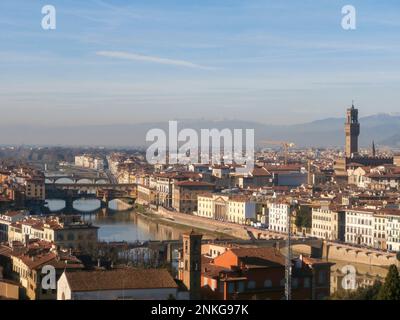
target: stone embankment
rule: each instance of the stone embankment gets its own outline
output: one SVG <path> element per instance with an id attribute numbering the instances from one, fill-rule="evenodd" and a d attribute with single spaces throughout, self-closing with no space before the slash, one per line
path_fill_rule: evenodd
<path id="1" fill-rule="evenodd" d="M 370 265 L 375 266 L 383 266 L 387 267 L 393 264 L 400 266 L 400 264 L 396 254 L 384 251 L 376 250 L 368 248 L 351 246 L 349 245 L 336 243 L 334 242 L 324 241 L 323 257 L 329 259 Z"/>
<path id="2" fill-rule="evenodd" d="M 152 210 L 152 213 L 158 215 L 164 219 L 174 223 L 206 230 L 212 232 L 228 235 L 235 238 L 248 240 L 257 239 L 282 239 L 283 235 L 266 230 L 261 230 L 248 226 L 210 219 L 168 210 L 159 206 L 158 210 Z"/>

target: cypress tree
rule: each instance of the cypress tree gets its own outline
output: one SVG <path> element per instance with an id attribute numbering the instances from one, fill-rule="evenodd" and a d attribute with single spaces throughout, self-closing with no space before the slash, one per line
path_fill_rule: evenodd
<path id="1" fill-rule="evenodd" d="M 400 300 L 400 278 L 398 270 L 396 266 L 395 265 L 391 265 L 390 267 L 384 283 L 379 292 L 378 296 L 378 300 Z"/>

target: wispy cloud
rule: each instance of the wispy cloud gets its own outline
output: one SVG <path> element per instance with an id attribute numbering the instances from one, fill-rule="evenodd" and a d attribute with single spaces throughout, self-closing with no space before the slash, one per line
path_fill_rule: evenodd
<path id="1" fill-rule="evenodd" d="M 98 51 L 95 55 L 111 58 L 130 60 L 139 61 L 149 62 L 153 63 L 183 67 L 201 69 L 211 70 L 215 68 L 200 65 L 188 61 L 171 59 L 154 56 L 143 55 L 139 54 L 119 51 Z"/>

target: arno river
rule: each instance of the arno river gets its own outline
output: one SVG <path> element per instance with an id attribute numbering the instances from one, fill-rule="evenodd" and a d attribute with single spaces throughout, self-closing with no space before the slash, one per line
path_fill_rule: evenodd
<path id="1" fill-rule="evenodd" d="M 139 215 L 132 210 L 117 211 L 119 204 L 115 202 L 109 203 L 112 210 L 104 210 L 100 209 L 100 201 L 93 199 L 82 200 L 74 201 L 74 208 L 82 214 L 83 220 L 92 222 L 96 226 L 100 227 L 99 232 L 99 236 L 100 240 L 109 241 L 125 241 L 129 242 L 149 240 L 177 240 L 186 229 L 181 229 L 174 227 L 168 226 L 154 222 Z M 57 211 L 63 208 L 65 204 L 63 200 L 47 200 L 48 206 L 51 211 Z"/>
<path id="2" fill-rule="evenodd" d="M 183 232 L 187 231 L 188 229 L 165 225 L 148 219 L 130 210 L 119 211 L 115 209 L 126 209 L 121 207 L 121 203 L 111 202 L 110 207 L 112 211 L 99 209 L 101 203 L 97 200 L 91 199 L 79 200 L 74 202 L 74 208 L 81 213 L 84 220 L 89 221 L 99 227 L 99 236 L 100 240 L 109 241 L 127 241 L 129 242 L 149 240 L 177 240 Z M 361 264 L 349 263 L 342 261 L 330 261 L 335 263 L 331 270 L 331 291 L 351 289 L 359 285 L 372 285 L 375 280 L 383 280 L 387 272 L 386 268 Z M 64 206 L 64 201 L 60 200 L 48 200 L 48 206 L 51 211 L 60 211 Z"/>

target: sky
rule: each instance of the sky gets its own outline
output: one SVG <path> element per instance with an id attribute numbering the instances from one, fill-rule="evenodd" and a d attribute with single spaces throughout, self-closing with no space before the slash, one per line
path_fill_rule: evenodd
<path id="1" fill-rule="evenodd" d="M 277 124 L 298 123 L 330 117 L 341 117 L 353 99 L 360 110 L 361 116 L 384 112 L 399 113 L 400 89 L 400 4 L 398 0 L 319 0 L 289 1 L 255 0 L 114 0 L 0 0 L 0 125 L 73 125 L 124 124 L 182 119 L 207 119 L 214 120 L 235 119 Z M 49 4 L 56 8 L 56 30 L 42 30 L 42 6 Z M 344 30 L 341 25 L 343 5 L 353 5 L 356 10 L 356 30 Z"/>

